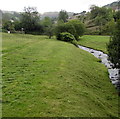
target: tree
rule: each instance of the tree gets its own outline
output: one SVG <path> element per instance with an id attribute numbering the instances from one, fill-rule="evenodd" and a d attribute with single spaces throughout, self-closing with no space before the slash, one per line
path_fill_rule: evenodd
<path id="1" fill-rule="evenodd" d="M 53 25 L 48 27 L 47 26 L 45 34 L 49 37 L 50 40 L 51 38 L 54 34 L 54 26 Z"/>
<path id="2" fill-rule="evenodd" d="M 99 26 L 100 34 L 102 33 L 103 26 L 107 24 L 107 23 L 113 19 L 113 13 L 111 8 L 107 8 L 103 7 L 92 6 L 91 9 L 91 20 L 92 18 L 94 22 L 96 26 L 97 24 Z"/>
<path id="3" fill-rule="evenodd" d="M 78 39 L 79 41 L 79 36 L 82 36 L 83 35 L 85 31 L 85 27 L 83 23 L 80 22 L 80 20 L 71 20 L 65 24 L 71 25 L 71 28 L 73 28 L 74 32 L 73 34 L 77 41 Z M 72 34 L 71 30 L 70 33 Z M 69 32 L 69 29 L 68 30 Z"/>
<path id="4" fill-rule="evenodd" d="M 85 28 L 83 23 L 82 23 L 78 20 L 70 20 L 69 22 L 61 24 L 58 24 L 56 27 L 56 31 L 55 29 L 56 33 L 56 36 L 60 36 L 58 35 L 63 32 L 67 32 L 71 34 L 75 37 L 76 40 L 79 40 L 79 36 L 82 36 L 84 34 Z"/>
<path id="5" fill-rule="evenodd" d="M 16 21 L 14 22 L 15 28 L 16 31 L 21 31 L 22 27 L 21 26 L 21 21 Z"/>
<path id="6" fill-rule="evenodd" d="M 34 32 L 41 32 L 42 30 L 42 26 L 40 24 L 40 17 L 38 13 L 36 8 L 32 7 L 28 7 L 27 9 L 25 6 L 24 11 L 24 13 L 22 15 L 21 22 L 23 29 L 24 27 L 25 33 L 28 33 L 31 32 L 29 33 Z"/>
<path id="7" fill-rule="evenodd" d="M 117 11 L 116 13 L 115 11 L 114 18 L 116 22 L 119 18 L 120 20 L 120 11 Z"/>
<path id="8" fill-rule="evenodd" d="M 15 27 L 14 22 L 10 21 L 6 21 L 3 25 L 3 29 L 7 30 L 13 33 L 14 31 L 15 33 Z"/>
<path id="9" fill-rule="evenodd" d="M 44 27 L 47 27 L 52 25 L 52 21 L 50 17 L 45 17 L 41 22 Z"/>
<path id="10" fill-rule="evenodd" d="M 108 53 L 111 61 L 114 65 L 114 67 L 119 68 L 120 68 L 120 20 L 118 20 L 116 26 L 116 31 L 113 36 L 108 45 Z"/>
<path id="11" fill-rule="evenodd" d="M 113 18 L 111 21 L 107 22 L 107 24 L 103 27 L 102 31 L 106 36 L 106 34 L 109 35 L 113 35 L 115 31 L 115 22 Z M 112 30 L 111 31 L 111 29 L 112 29 Z"/>
<path id="12" fill-rule="evenodd" d="M 94 5 L 93 4 L 90 8 L 91 12 L 91 19 L 92 19 L 96 18 L 99 12 L 99 7 Z"/>
<path id="13" fill-rule="evenodd" d="M 50 17 L 46 17 L 41 21 L 44 28 L 44 33 L 46 36 L 47 34 L 50 40 L 53 35 L 54 26 L 53 28 L 53 22 Z"/>
<path id="14" fill-rule="evenodd" d="M 116 30 L 112 38 L 109 43 L 107 49 L 108 47 L 108 53 L 110 61 L 115 65 L 112 67 L 119 68 L 119 77 L 118 78 L 119 84 L 118 84 L 120 89 L 120 87 L 120 18 L 117 22 L 116 26 Z M 119 88 L 119 96 L 120 94 L 120 90 Z"/>
<path id="15" fill-rule="evenodd" d="M 64 10 L 61 10 L 59 13 L 58 20 L 62 21 L 61 20 L 64 22 L 67 22 L 68 17 L 68 13 Z"/>

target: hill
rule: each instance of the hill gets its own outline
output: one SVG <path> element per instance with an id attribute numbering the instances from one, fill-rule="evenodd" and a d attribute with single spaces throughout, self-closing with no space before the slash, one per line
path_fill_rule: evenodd
<path id="1" fill-rule="evenodd" d="M 10 11 L 8 11 L 0 10 L 2 15 L 3 23 L 4 21 L 13 20 L 19 20 L 21 16 L 20 14 L 22 14 L 20 12 Z"/>
<path id="2" fill-rule="evenodd" d="M 118 11 L 120 8 L 120 1 L 116 1 L 116 2 L 111 3 L 104 6 L 104 7 L 111 8 L 116 11 Z"/>
<path id="3" fill-rule="evenodd" d="M 11 19 L 15 20 L 19 20 L 20 18 L 20 14 L 22 13 L 13 11 L 8 11 L 0 10 L 1 15 L 2 13 L 2 18 L 5 20 L 11 20 Z M 40 18 L 43 19 L 44 17 L 57 18 L 59 13 L 60 12 L 46 12 L 42 14 L 38 13 L 40 14 Z M 74 13 L 72 12 L 68 12 L 69 17 L 73 16 Z"/>
<path id="4" fill-rule="evenodd" d="M 41 17 L 42 18 L 47 17 L 45 16 L 52 18 L 57 18 L 59 14 L 59 12 L 46 12 L 42 14 Z M 74 13 L 72 12 L 68 12 L 69 17 L 73 16 Z"/>

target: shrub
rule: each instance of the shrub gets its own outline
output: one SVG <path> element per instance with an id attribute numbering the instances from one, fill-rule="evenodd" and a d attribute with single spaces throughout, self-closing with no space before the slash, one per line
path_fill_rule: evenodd
<path id="1" fill-rule="evenodd" d="M 75 40 L 75 37 L 71 34 L 67 32 L 63 32 L 59 34 L 57 38 L 59 40 L 69 42 L 73 42 L 71 41 Z"/>

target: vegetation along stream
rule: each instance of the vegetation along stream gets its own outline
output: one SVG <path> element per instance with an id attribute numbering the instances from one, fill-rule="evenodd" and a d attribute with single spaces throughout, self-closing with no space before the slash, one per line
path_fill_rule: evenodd
<path id="1" fill-rule="evenodd" d="M 99 51 L 89 48 L 79 45 L 78 46 L 79 48 L 89 52 L 90 53 L 101 60 L 102 64 L 104 64 L 108 69 L 109 77 L 113 85 L 115 85 L 116 89 L 119 91 L 120 91 L 120 87 L 119 74 L 119 69 L 113 68 L 113 64 L 108 60 L 108 55 L 100 51 Z"/>

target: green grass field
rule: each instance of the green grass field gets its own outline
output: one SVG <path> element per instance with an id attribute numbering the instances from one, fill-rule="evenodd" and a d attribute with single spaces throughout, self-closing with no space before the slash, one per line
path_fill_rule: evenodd
<path id="1" fill-rule="evenodd" d="M 106 48 L 108 41 L 109 43 L 110 37 L 109 36 L 105 36 L 91 35 L 85 35 L 80 38 L 81 39 L 78 43 L 81 45 L 83 45 L 94 49 L 103 51 L 103 52 L 107 53 L 107 48 Z"/>
<path id="2" fill-rule="evenodd" d="M 118 116 L 118 97 L 116 91 L 114 87 L 109 80 L 107 70 L 104 65 L 99 63 L 97 59 L 92 55 L 80 49 L 69 43 L 58 41 L 54 39 L 49 39 L 45 36 L 38 36 L 19 34 L 7 34 L 3 33 L 3 56 L 2 58 L 3 62 L 2 66 L 3 70 L 3 117 L 103 117 Z"/>

